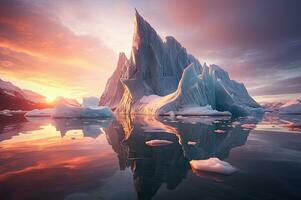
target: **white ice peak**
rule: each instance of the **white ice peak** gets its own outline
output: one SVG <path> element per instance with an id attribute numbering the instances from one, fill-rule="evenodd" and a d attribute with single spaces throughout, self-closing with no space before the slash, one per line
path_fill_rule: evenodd
<path id="1" fill-rule="evenodd" d="M 136 10 L 135 12 L 134 25 L 134 32 L 131 56 L 128 60 L 124 54 L 120 54 L 117 67 L 111 78 L 108 80 L 105 92 L 101 95 L 100 105 L 104 105 L 109 106 L 119 112 L 125 113 L 156 114 L 165 114 L 171 112 L 176 112 L 186 107 L 199 107 L 210 106 L 213 110 L 224 111 L 229 111 L 233 114 L 247 114 L 253 110 L 261 111 L 260 107 L 249 95 L 244 85 L 235 81 L 230 79 L 228 73 L 216 65 L 202 66 L 196 58 L 188 53 L 186 50 L 175 38 L 168 36 L 164 42 L 148 22 L 143 19 Z M 154 99 L 146 97 L 150 95 L 161 97 L 155 100 L 145 104 L 145 99 Z M 204 110 L 203 108 L 197 110 Z"/>

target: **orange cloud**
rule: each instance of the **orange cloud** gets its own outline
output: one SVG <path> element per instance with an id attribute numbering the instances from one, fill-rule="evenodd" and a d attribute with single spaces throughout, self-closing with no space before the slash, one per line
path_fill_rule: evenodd
<path id="1" fill-rule="evenodd" d="M 0 30 L 0 70 L 2 77 L 12 80 L 19 79 L 19 86 L 24 87 L 35 85 L 38 87 L 28 89 L 39 90 L 38 85 L 48 87 L 49 91 L 38 91 L 47 96 L 50 89 L 54 94 L 56 87 L 59 95 L 63 95 L 58 91 L 63 89 L 69 93 L 64 95 L 79 98 L 84 95 L 98 95 L 105 86 L 105 82 L 114 68 L 117 54 L 100 43 L 100 41 L 90 37 L 77 35 L 62 25 L 59 20 L 52 16 L 46 11 L 40 10 L 33 5 L 27 5 L 21 2 L 8 1 L 0 4 Z"/>

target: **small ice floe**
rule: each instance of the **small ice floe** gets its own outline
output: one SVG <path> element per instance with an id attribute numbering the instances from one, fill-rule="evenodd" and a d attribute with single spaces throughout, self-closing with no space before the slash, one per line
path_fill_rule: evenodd
<path id="1" fill-rule="evenodd" d="M 189 145 L 193 145 L 193 146 L 197 144 L 197 142 L 193 141 L 188 141 L 187 144 Z"/>
<path id="2" fill-rule="evenodd" d="M 248 129 L 252 129 L 256 128 L 256 124 L 244 124 L 240 126 L 243 128 Z"/>
<path id="3" fill-rule="evenodd" d="M 216 133 L 225 133 L 225 131 L 223 130 L 218 129 L 213 131 Z"/>
<path id="4" fill-rule="evenodd" d="M 178 119 L 186 119 L 188 117 L 181 116 L 183 115 L 179 115 L 175 117 Z"/>
<path id="5" fill-rule="evenodd" d="M 239 170 L 227 162 L 221 160 L 215 157 L 205 160 L 192 160 L 191 159 L 190 164 L 193 170 L 210 172 L 215 173 L 217 173 L 227 175 L 231 174 Z"/>
<path id="6" fill-rule="evenodd" d="M 150 140 L 145 142 L 146 145 L 151 146 L 163 146 L 168 145 L 173 143 L 172 141 L 166 140 L 162 140 L 156 139 L 154 140 Z"/>

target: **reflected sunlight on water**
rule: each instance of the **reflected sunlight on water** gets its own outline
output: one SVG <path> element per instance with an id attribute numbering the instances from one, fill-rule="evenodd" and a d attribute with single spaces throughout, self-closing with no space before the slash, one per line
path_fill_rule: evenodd
<path id="1" fill-rule="evenodd" d="M 67 188 L 78 185 L 82 185 L 84 181 L 88 184 L 91 179 L 101 171 L 103 177 L 114 173 L 118 168 L 117 159 L 111 147 L 108 143 L 105 135 L 100 127 L 94 127 L 94 131 L 99 130 L 99 134 L 96 138 L 90 137 L 84 137 L 84 133 L 82 129 L 68 130 L 64 132 L 59 131 L 54 125 L 50 124 L 41 125 L 37 130 L 31 131 L 27 130 L 29 124 L 23 124 L 24 131 L 17 133 L 10 138 L 0 142 L 0 158 L 1 162 L 0 169 L 0 184 L 2 181 L 2 187 L 14 187 L 14 192 L 11 197 L 13 199 L 26 199 L 27 195 L 34 197 L 37 192 L 36 187 L 43 185 L 47 186 L 48 193 L 56 191 L 68 191 Z M 32 124 L 33 128 L 37 124 Z M 63 188 L 58 189 L 59 186 Z"/>
<path id="2" fill-rule="evenodd" d="M 185 198 L 196 199 L 210 197 L 222 200 L 226 195 L 232 199 L 240 199 L 246 197 L 244 193 L 236 193 L 236 189 L 245 190 L 255 198 L 261 198 L 267 194 L 272 197 L 284 195 L 296 198 L 295 188 L 299 188 L 299 182 L 296 176 L 284 172 L 283 168 L 293 170 L 295 175 L 301 172 L 300 134 L 287 134 L 298 132 L 282 124 L 300 124 L 300 117 L 265 115 L 264 116 L 248 117 L 233 119 L 226 117 L 184 117 L 177 119 L 168 117 L 158 118 L 150 116 L 117 116 L 117 120 L 109 120 L 91 119 L 87 120 L 73 119 L 52 120 L 47 118 L 34 118 L 15 121 L 6 121 L 0 124 L 0 199 L 68 199 L 148 199 Z M 238 168 L 239 172 L 229 176 L 210 173 L 201 170 L 191 171 L 189 160 L 205 160 L 213 157 L 223 160 Z M 157 146 L 149 146 L 146 141 L 170 141 L 169 145 Z M 253 190 L 255 185 L 266 189 Z M 271 187 L 266 186 L 275 182 L 279 185 Z M 291 185 L 283 191 L 283 185 Z M 213 187 L 217 192 L 211 192 Z"/>

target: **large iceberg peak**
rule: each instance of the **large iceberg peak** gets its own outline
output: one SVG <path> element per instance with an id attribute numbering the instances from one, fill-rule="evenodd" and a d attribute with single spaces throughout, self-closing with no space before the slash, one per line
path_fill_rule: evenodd
<path id="1" fill-rule="evenodd" d="M 161 40 L 157 33 L 156 32 L 147 21 L 145 21 L 141 15 L 140 15 L 136 9 L 135 8 L 134 27 L 133 40 L 132 47 L 137 50 L 138 50 L 143 42 L 150 42 L 153 40 L 157 40 L 157 39 Z"/>
<path id="2" fill-rule="evenodd" d="M 249 95 L 243 84 L 230 79 L 229 74 L 217 65 L 202 66 L 194 56 L 188 53 L 186 49 L 172 36 L 167 36 L 164 42 L 161 38 L 148 22 L 135 10 L 134 25 L 134 31 L 131 55 L 128 60 L 122 52 L 119 56 L 116 70 L 108 81 L 104 92 L 100 100 L 100 105 L 105 105 L 110 107 L 118 112 L 124 113 L 155 114 L 165 114 L 169 112 L 173 112 L 177 113 L 184 108 L 201 108 L 200 111 L 205 107 L 215 109 L 219 111 L 229 111 L 236 114 L 244 114 L 253 109 L 260 107 Z M 145 100 L 153 99 L 147 103 Z"/>

